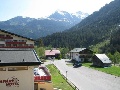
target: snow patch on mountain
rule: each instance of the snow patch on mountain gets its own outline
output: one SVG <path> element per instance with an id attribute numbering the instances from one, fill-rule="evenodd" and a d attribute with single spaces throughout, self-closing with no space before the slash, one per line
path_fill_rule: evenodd
<path id="1" fill-rule="evenodd" d="M 65 11 L 61 11 L 60 10 L 56 11 L 51 15 L 48 17 L 47 18 L 47 19 L 51 20 L 49 19 L 57 21 L 72 22 L 70 23 L 75 22 L 77 22 L 75 21 L 79 22 L 83 19 L 87 17 L 89 15 L 86 13 L 82 13 L 84 12 L 79 11 L 75 13 L 69 13 Z"/>

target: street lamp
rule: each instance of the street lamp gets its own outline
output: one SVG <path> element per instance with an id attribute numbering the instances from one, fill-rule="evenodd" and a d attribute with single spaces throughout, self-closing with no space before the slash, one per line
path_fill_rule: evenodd
<path id="1" fill-rule="evenodd" d="M 66 81 L 67 79 L 67 72 L 69 71 L 66 71 Z"/>

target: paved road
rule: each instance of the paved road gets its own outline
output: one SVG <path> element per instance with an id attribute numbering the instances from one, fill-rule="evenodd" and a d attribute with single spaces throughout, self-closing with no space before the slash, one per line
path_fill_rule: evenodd
<path id="1" fill-rule="evenodd" d="M 56 61 L 52 62 L 60 71 L 65 77 L 66 75 L 66 70 L 67 72 L 67 76 L 68 80 L 69 80 L 76 85 L 79 89 L 80 90 L 120 90 L 120 77 L 117 77 L 112 75 L 106 74 L 102 72 L 91 69 L 83 66 L 78 68 L 74 68 L 70 66 L 67 66 L 65 60 L 54 60 Z"/>

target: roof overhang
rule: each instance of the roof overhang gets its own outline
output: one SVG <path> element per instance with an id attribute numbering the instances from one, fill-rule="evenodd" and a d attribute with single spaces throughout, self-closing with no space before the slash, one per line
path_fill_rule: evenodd
<path id="1" fill-rule="evenodd" d="M 42 64 L 40 63 L 42 62 L 21 62 L 9 63 L 4 63 L 0 62 L 0 66 L 34 66 Z"/>

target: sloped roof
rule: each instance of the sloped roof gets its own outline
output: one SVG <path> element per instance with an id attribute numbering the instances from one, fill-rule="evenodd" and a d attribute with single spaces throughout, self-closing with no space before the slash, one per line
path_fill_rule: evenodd
<path id="1" fill-rule="evenodd" d="M 82 51 L 86 49 L 87 48 L 75 48 L 69 52 L 77 52 L 75 53 Z"/>
<path id="2" fill-rule="evenodd" d="M 26 65 L 24 64 L 31 65 L 40 65 L 41 62 L 40 61 L 35 52 L 36 51 L 30 50 L 0 50 L 0 61 L 1 59 L 0 63 L 0 67 L 3 63 L 3 65 L 8 65 L 12 64 L 17 65 L 23 64 Z"/>
<path id="3" fill-rule="evenodd" d="M 45 50 L 45 55 L 51 55 L 60 54 L 60 51 L 58 50 Z"/>
<path id="4" fill-rule="evenodd" d="M 0 28 L 0 31 L 6 33 L 17 36 L 18 37 L 25 38 L 32 41 L 36 41 L 30 38 L 24 37 L 14 33 L 9 32 L 5 30 L 1 30 Z"/>
<path id="5" fill-rule="evenodd" d="M 111 63 L 111 60 L 104 54 L 94 54 L 104 63 Z"/>
<path id="6" fill-rule="evenodd" d="M 54 54 L 60 54 L 60 51 L 58 50 L 51 50 L 56 53 Z"/>
<path id="7" fill-rule="evenodd" d="M 54 52 L 50 50 L 45 50 L 45 55 L 55 55 L 55 52 Z"/>

